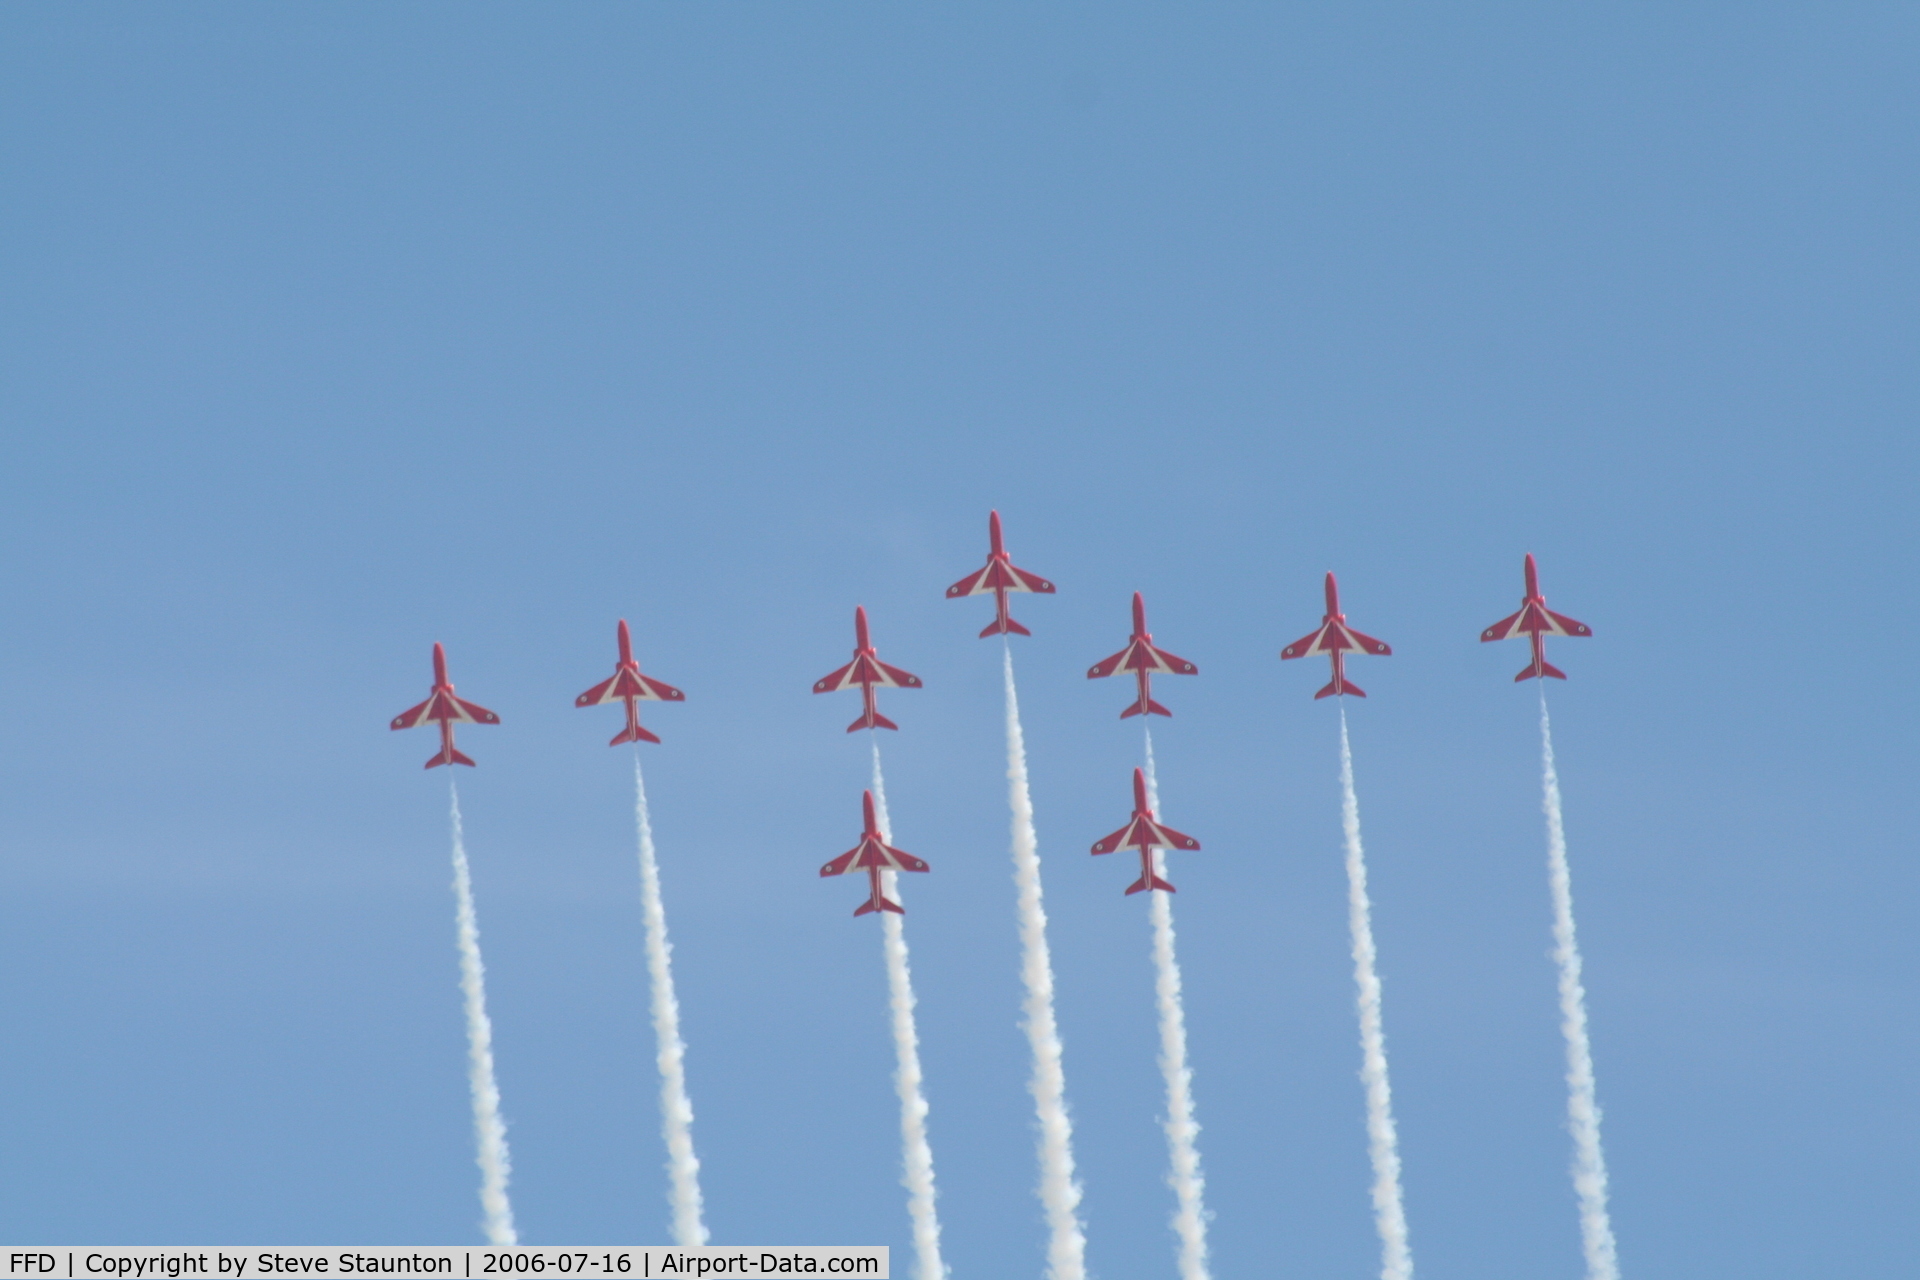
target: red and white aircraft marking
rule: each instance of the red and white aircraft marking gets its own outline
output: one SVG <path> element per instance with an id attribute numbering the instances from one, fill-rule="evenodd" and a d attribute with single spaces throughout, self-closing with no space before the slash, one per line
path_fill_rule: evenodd
<path id="1" fill-rule="evenodd" d="M 881 875 L 884 870 L 926 872 L 930 870 L 929 864 L 915 856 L 886 844 L 879 833 L 873 796 L 871 790 L 863 792 L 864 830 L 858 846 L 823 865 L 819 873 L 821 877 L 842 875 L 865 869 L 870 879 L 870 898 L 853 912 L 853 916 L 886 911 L 904 914 L 904 908 L 883 896 Z"/>
<path id="2" fill-rule="evenodd" d="M 1314 695 L 1315 699 L 1347 694 L 1365 698 L 1365 691 L 1345 680 L 1343 660 L 1349 653 L 1362 653 L 1383 656 L 1391 655 L 1390 645 L 1347 626 L 1345 615 L 1340 611 L 1335 574 L 1328 572 L 1325 579 L 1326 613 L 1318 629 L 1283 649 L 1280 655 L 1283 660 L 1315 655 L 1325 655 L 1331 658 L 1332 681 Z"/>
<path id="3" fill-rule="evenodd" d="M 816 682 L 812 689 L 816 694 L 849 688 L 857 684 L 862 688 L 864 703 L 863 715 L 847 727 L 848 733 L 863 728 L 898 729 L 897 725 L 878 713 L 875 698 L 875 687 L 919 688 L 924 686 L 918 676 L 879 661 L 870 639 L 867 618 L 863 607 L 856 607 L 856 645 L 853 661 Z"/>
<path id="4" fill-rule="evenodd" d="M 1138 700 L 1119 714 L 1121 718 L 1147 714 L 1173 715 L 1168 709 L 1150 698 L 1150 681 L 1153 674 L 1197 674 L 1198 669 L 1193 663 L 1154 646 L 1146 627 L 1143 596 L 1137 591 L 1133 596 L 1133 633 L 1126 648 L 1094 665 L 1088 672 L 1088 678 L 1102 678 L 1129 671 L 1138 678 Z"/>
<path id="5" fill-rule="evenodd" d="M 1537 570 L 1533 554 L 1525 556 L 1525 594 L 1521 610 L 1487 628 L 1480 637 L 1483 642 L 1500 640 L 1524 634 L 1531 640 L 1532 660 L 1529 666 L 1514 677 L 1515 682 L 1544 677 L 1567 679 L 1563 672 L 1546 662 L 1544 644 L 1546 636 L 1588 637 L 1593 634 L 1586 624 L 1548 610 L 1537 582 Z"/>
<path id="6" fill-rule="evenodd" d="M 1154 847 L 1197 851 L 1202 847 L 1197 840 L 1156 821 L 1148 802 L 1144 772 L 1137 767 L 1133 773 L 1134 811 L 1127 825 L 1094 844 L 1090 850 L 1095 856 L 1123 849 L 1136 849 L 1141 857 L 1142 876 L 1124 892 L 1128 895 L 1148 890 L 1176 891 L 1173 885 L 1155 874 L 1152 851 Z"/>
<path id="7" fill-rule="evenodd" d="M 575 707 L 587 707 L 621 701 L 625 704 L 626 728 L 610 740 L 609 745 L 645 741 L 659 744 L 660 738 L 639 724 L 637 702 L 643 700 L 684 702 L 684 693 L 677 688 L 642 674 L 633 656 L 628 623 L 623 619 L 618 622 L 617 637 L 619 656 L 615 674 L 577 697 Z"/>
<path id="8" fill-rule="evenodd" d="M 1039 576 L 1013 566 L 1004 548 L 1000 517 L 996 509 L 990 513 L 990 554 L 986 566 L 949 587 L 946 592 L 947 598 L 958 598 L 992 592 L 996 598 L 996 620 L 980 633 L 981 639 L 996 634 L 1015 633 L 1030 636 L 1030 631 L 1009 616 L 1007 597 L 1008 592 L 1055 593 L 1055 585 Z"/>
<path id="9" fill-rule="evenodd" d="M 448 680 L 444 647 L 436 641 L 433 648 L 434 684 L 428 699 L 395 717 L 389 725 L 392 730 L 408 729 L 429 722 L 438 722 L 442 745 L 439 753 L 425 763 L 424 768 L 457 764 L 474 766 L 474 761 L 456 749 L 453 725 L 461 722 L 493 725 L 501 722 L 493 711 L 454 696 L 454 685 Z"/>

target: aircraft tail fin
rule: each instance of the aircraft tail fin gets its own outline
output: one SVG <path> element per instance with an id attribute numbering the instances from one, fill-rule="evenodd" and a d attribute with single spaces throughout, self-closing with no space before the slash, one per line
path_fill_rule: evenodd
<path id="1" fill-rule="evenodd" d="M 464 765 L 475 768 L 475 762 L 470 758 L 450 745 L 425 763 L 423 767 L 428 769 L 443 765 Z"/>
<path id="2" fill-rule="evenodd" d="M 636 724 L 628 730 L 624 730 L 609 741 L 610 746 L 619 745 L 630 742 L 644 741 L 659 744 L 660 740 L 657 736 L 643 727 Z"/>
<path id="3" fill-rule="evenodd" d="M 857 908 L 853 913 L 854 917 L 877 912 L 891 912 L 904 915 L 904 908 L 883 896 L 878 896 L 870 899 Z"/>
<path id="4" fill-rule="evenodd" d="M 1350 694 L 1357 697 L 1366 697 L 1365 692 L 1349 681 L 1343 679 L 1331 682 L 1320 690 L 1314 696 L 1316 700 L 1330 696 Z"/>
<path id="5" fill-rule="evenodd" d="M 861 717 L 848 726 L 847 732 L 851 733 L 862 729 L 879 728 L 898 730 L 897 724 L 876 711 L 869 714 L 863 713 Z"/>

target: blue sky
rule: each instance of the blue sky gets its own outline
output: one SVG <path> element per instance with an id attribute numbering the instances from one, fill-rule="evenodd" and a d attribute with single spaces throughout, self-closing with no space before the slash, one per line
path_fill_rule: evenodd
<path id="1" fill-rule="evenodd" d="M 1129 592 L 1144 591 L 1157 639 L 1203 672 L 1163 684 L 1176 717 L 1155 735 L 1167 816 L 1206 845 L 1172 864 L 1218 1274 L 1374 1274 L 1338 827 L 1334 717 L 1319 668 L 1276 660 L 1319 617 L 1319 575 L 1337 570 L 1351 621 L 1396 647 L 1354 671 L 1372 697 L 1351 707 L 1415 1261 L 1432 1279 L 1577 1275 L 1531 690 L 1509 683 L 1525 652 L 1474 638 L 1518 603 L 1522 552 L 1538 554 L 1550 602 L 1596 629 L 1555 652 L 1574 679 L 1552 691 L 1622 1259 L 1636 1279 L 1894 1274 L 1907 1267 L 1920 1042 L 1913 854 L 1915 475 L 1915 14 L 1900 5 L 1347 6 L 645 7 L 13 5 L 0 24 L 0 1026 L 0 1228 L 11 1241 L 436 1243 L 478 1239 L 445 830 L 446 777 L 385 720 L 425 695 L 433 640 L 502 727 L 468 732 L 462 784 L 523 1234 L 540 1243 L 665 1239 L 625 754 L 603 746 L 618 717 L 570 701 L 612 669 L 614 620 L 629 618 L 644 669 L 687 690 L 645 753 L 676 955 L 710 1225 L 730 1243 L 906 1243 L 877 929 L 816 866 L 853 843 L 867 758 L 852 699 L 807 693 L 852 647 L 852 607 L 868 607 L 882 655 L 927 683 L 885 699 L 896 842 L 932 862 L 909 915 L 947 1249 L 957 1277 L 1041 1270 L 1008 854 L 996 644 L 974 639 L 989 607 L 940 595 L 983 557 L 987 508 L 1003 511 L 1016 561 L 1061 585 L 1015 610 L 1036 632 L 1017 646 L 1093 1268 L 1105 1280 L 1171 1273 L 1144 906 L 1086 845 L 1123 821 L 1139 741 L 1122 688 L 1081 674 L 1125 640 Z"/>

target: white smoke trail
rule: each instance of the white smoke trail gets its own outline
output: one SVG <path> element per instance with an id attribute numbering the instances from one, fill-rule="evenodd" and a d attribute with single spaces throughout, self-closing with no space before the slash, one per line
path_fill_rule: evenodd
<path id="1" fill-rule="evenodd" d="M 1177 961 L 1170 893 L 1149 891 L 1161 1050 L 1159 1060 L 1167 1090 L 1167 1116 L 1164 1123 L 1171 1161 L 1167 1182 L 1176 1195 L 1176 1209 L 1169 1222 L 1179 1239 L 1178 1267 L 1181 1280 L 1208 1280 L 1206 1225 L 1207 1217 L 1203 1200 L 1204 1178 L 1200 1170 L 1197 1137 L 1200 1127 L 1194 1117 L 1192 1075 L 1187 1059 L 1181 972 Z M 1159 815 L 1160 803 L 1150 729 L 1145 734 L 1146 777 L 1150 807 Z M 1154 853 L 1156 869 L 1162 854 Z"/>
<path id="2" fill-rule="evenodd" d="M 1376 954 L 1371 927 L 1371 913 L 1346 717 L 1341 707 L 1340 774 L 1342 789 L 1342 816 L 1349 887 L 1350 922 L 1363 1056 L 1361 1078 L 1365 1089 L 1370 1156 L 1374 1177 L 1372 1193 L 1377 1228 L 1382 1242 L 1382 1280 L 1411 1280 L 1412 1266 L 1400 1181 L 1401 1165 L 1393 1116 L 1381 1014 L 1381 986 L 1376 971 Z"/>
<path id="3" fill-rule="evenodd" d="M 1540 722 L 1543 752 L 1543 806 L 1548 828 L 1550 879 L 1554 913 L 1554 937 L 1563 1033 L 1566 1041 L 1569 1127 L 1574 1141 L 1572 1176 L 1579 1204 L 1583 1247 L 1589 1280 L 1619 1280 L 1616 1246 L 1607 1206 L 1607 1176 L 1600 1140 L 1601 1111 L 1596 1099 L 1595 1078 L 1588 1035 L 1581 957 L 1576 939 L 1560 791 L 1555 764 L 1544 686 L 1540 696 Z"/>
<path id="4" fill-rule="evenodd" d="M 483 1177 L 479 1195 L 485 1212 L 484 1228 L 489 1244 L 516 1244 L 517 1237 L 507 1192 L 510 1161 L 491 1047 L 491 1025 L 486 1009 L 483 966 L 457 790 L 450 779 L 452 852 L 457 909 L 457 939 L 469 1043 L 469 1074 L 477 1148 L 477 1161 Z"/>
<path id="5" fill-rule="evenodd" d="M 650 1007 L 656 1042 L 656 1061 L 661 1080 L 660 1092 L 661 1130 L 668 1151 L 669 1195 L 676 1244 L 684 1248 L 705 1245 L 709 1235 L 702 1219 L 702 1197 L 698 1179 L 699 1164 L 690 1134 L 693 1114 L 686 1086 L 684 1063 L 685 1047 L 679 1028 L 679 1009 L 671 969 L 671 944 L 668 938 L 654 842 L 637 745 L 634 754 L 636 819 L 646 953 L 650 984 Z"/>
<path id="6" fill-rule="evenodd" d="M 1039 1132 L 1040 1196 L 1049 1225 L 1048 1274 L 1051 1280 L 1085 1280 L 1085 1232 L 1077 1214 L 1082 1192 L 1074 1174 L 1070 1121 L 1066 1102 L 1061 1043 L 1054 1016 L 1053 975 L 1046 935 L 1037 842 L 1010 648 L 1003 643 L 1009 791 L 1012 814 L 1012 849 L 1023 955 L 1022 974 L 1026 989 L 1024 1025 L 1034 1059 L 1030 1088 L 1035 1101 Z"/>
<path id="7" fill-rule="evenodd" d="M 883 938 L 897 1066 L 894 1080 L 900 1102 L 903 1170 L 902 1184 L 909 1192 L 908 1209 L 914 1237 L 918 1280 L 944 1280 L 949 1273 L 940 1256 L 940 1227 L 935 1205 L 936 1192 L 932 1154 L 927 1134 L 928 1105 L 923 1094 L 913 993 L 903 916 L 882 911 Z M 891 843 L 892 835 L 877 737 L 873 741 L 872 781 L 878 824 L 883 841 Z M 883 871 L 883 891 L 896 902 L 900 901 L 897 872 Z"/>

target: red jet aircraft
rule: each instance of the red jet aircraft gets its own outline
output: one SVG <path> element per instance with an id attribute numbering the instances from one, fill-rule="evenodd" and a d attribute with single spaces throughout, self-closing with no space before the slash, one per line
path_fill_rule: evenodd
<path id="1" fill-rule="evenodd" d="M 1346 680 L 1343 667 L 1344 657 L 1350 653 L 1365 653 L 1380 656 L 1391 655 L 1391 649 L 1387 644 L 1349 627 L 1339 607 L 1336 578 L 1330 571 L 1325 578 L 1326 613 L 1319 629 L 1283 649 L 1280 656 L 1284 660 L 1313 655 L 1325 655 L 1331 658 L 1332 681 L 1315 694 L 1315 699 L 1344 694 L 1365 697 L 1364 691 Z"/>
<path id="2" fill-rule="evenodd" d="M 618 622 L 617 636 L 619 657 L 615 674 L 576 698 L 576 708 L 624 701 L 627 722 L 626 728 L 610 740 L 609 745 L 645 741 L 659 744 L 660 738 L 640 725 L 636 703 L 641 700 L 685 701 L 681 690 L 641 673 L 632 653 L 628 623 L 623 619 Z"/>
<path id="3" fill-rule="evenodd" d="M 882 891 L 882 872 L 886 870 L 917 872 L 929 872 L 929 864 L 915 856 L 888 845 L 883 841 L 877 826 L 875 806 L 871 790 L 863 793 L 864 831 L 856 847 L 823 865 L 819 874 L 824 877 L 848 874 L 856 870 L 867 870 L 870 882 L 870 898 L 853 912 L 854 916 L 877 912 L 904 914 L 904 908 L 885 897 Z"/>
<path id="4" fill-rule="evenodd" d="M 875 700 L 875 687 L 921 688 L 923 683 L 917 676 L 879 661 L 869 637 L 867 618 L 863 607 L 857 607 L 855 620 L 857 645 L 853 661 L 815 683 L 812 692 L 821 693 L 845 689 L 857 684 L 862 688 L 865 708 L 861 717 L 848 726 L 848 733 L 863 728 L 898 729 L 897 725 L 878 713 Z"/>
<path id="5" fill-rule="evenodd" d="M 1134 811 L 1128 824 L 1093 845 L 1090 851 L 1096 856 L 1122 849 L 1136 849 L 1141 857 L 1142 873 L 1141 878 L 1124 891 L 1126 895 L 1148 890 L 1176 891 L 1174 886 L 1154 873 L 1153 847 L 1197 851 L 1202 847 L 1197 840 L 1157 822 L 1148 803 L 1144 772 L 1137 767 L 1133 773 Z"/>
<path id="6" fill-rule="evenodd" d="M 1007 592 L 1055 593 L 1054 585 L 1041 577 L 1013 566 L 1004 548 L 1000 518 L 996 509 L 990 513 L 990 554 L 986 566 L 949 587 L 946 592 L 947 598 L 958 598 L 992 592 L 996 597 L 996 620 L 980 633 L 981 639 L 996 634 L 1015 633 L 1029 636 L 1031 632 L 1008 615 Z"/>
<path id="7" fill-rule="evenodd" d="M 1170 711 L 1150 698 L 1150 679 L 1153 674 L 1197 674 L 1197 667 L 1191 662 L 1155 647 L 1146 626 L 1143 598 L 1137 591 L 1133 596 L 1133 633 L 1127 647 L 1090 668 L 1087 678 L 1102 678 L 1129 671 L 1136 675 L 1138 684 L 1138 700 L 1120 713 L 1121 718 L 1147 714 L 1172 715 Z"/>
<path id="8" fill-rule="evenodd" d="M 1487 628 L 1480 637 L 1483 642 L 1500 640 L 1524 634 L 1532 641 L 1532 660 L 1529 666 L 1514 677 L 1515 682 L 1544 677 L 1567 679 L 1564 673 L 1546 662 L 1544 644 L 1546 636 L 1590 637 L 1591 629 L 1585 624 L 1548 610 L 1538 586 L 1536 563 L 1531 553 L 1525 556 L 1525 594 L 1521 610 Z"/>
<path id="9" fill-rule="evenodd" d="M 457 764 L 474 766 L 475 762 L 455 748 L 454 724 L 460 722 L 494 725 L 500 723 L 498 715 L 492 711 L 454 696 L 454 687 L 448 678 L 443 646 L 437 642 L 433 646 L 434 684 L 428 699 L 395 717 L 389 725 L 392 730 L 408 729 L 430 721 L 439 723 L 442 744 L 440 752 L 425 763 L 425 768 Z"/>

